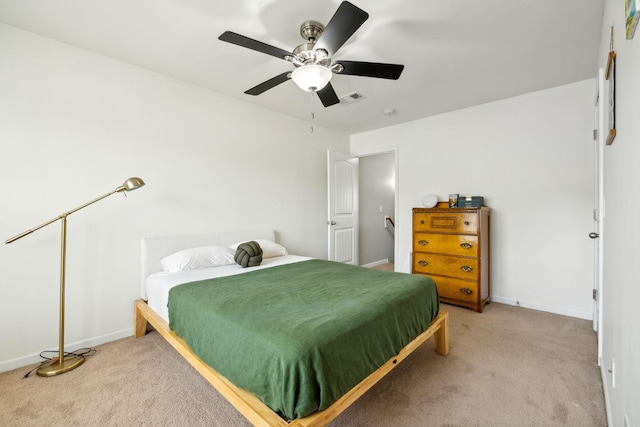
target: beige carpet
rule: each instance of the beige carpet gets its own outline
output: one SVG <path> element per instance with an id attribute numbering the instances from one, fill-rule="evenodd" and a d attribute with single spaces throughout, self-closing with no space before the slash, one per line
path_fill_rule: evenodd
<path id="1" fill-rule="evenodd" d="M 451 314 L 450 355 L 445 357 L 435 354 L 432 338 L 330 425 L 339 427 L 367 426 L 606 426 L 602 387 L 596 359 L 596 338 L 589 321 L 493 303 L 480 314 L 458 307 L 443 305 Z M 56 377 L 22 377 L 31 367 L 0 374 L 0 426 L 246 426 L 251 425 L 180 357 L 155 331 L 139 339 L 128 338 L 99 346 L 96 354 L 75 370 Z"/>

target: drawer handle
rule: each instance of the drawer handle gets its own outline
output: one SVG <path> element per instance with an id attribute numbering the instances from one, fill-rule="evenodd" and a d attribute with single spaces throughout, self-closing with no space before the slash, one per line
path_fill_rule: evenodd
<path id="1" fill-rule="evenodd" d="M 422 266 L 427 266 L 429 263 L 427 261 L 421 260 L 417 263 Z"/>
<path id="2" fill-rule="evenodd" d="M 474 246 L 466 242 L 463 243 L 461 243 L 460 246 L 464 249 L 470 249 Z"/>
<path id="3" fill-rule="evenodd" d="M 464 225 L 467 226 L 471 225 L 470 224 L 470 222 L 468 221 L 464 221 Z"/>
<path id="4" fill-rule="evenodd" d="M 423 246 L 429 245 L 428 244 L 429 242 L 423 239 L 424 240 L 420 240 L 418 243 Z"/>
<path id="5" fill-rule="evenodd" d="M 424 220 L 420 220 L 420 224 L 424 224 L 426 222 Z"/>
<path id="6" fill-rule="evenodd" d="M 466 295 L 470 295 L 473 291 L 471 289 L 467 288 L 462 288 L 461 287 L 460 292 Z"/>
<path id="7" fill-rule="evenodd" d="M 469 273 L 469 272 L 473 271 L 473 268 L 470 266 L 464 265 L 460 267 L 462 271 Z"/>

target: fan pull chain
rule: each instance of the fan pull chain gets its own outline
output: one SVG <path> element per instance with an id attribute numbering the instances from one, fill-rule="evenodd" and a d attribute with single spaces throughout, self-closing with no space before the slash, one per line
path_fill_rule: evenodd
<path id="1" fill-rule="evenodd" d="M 315 118 L 314 105 L 313 101 L 316 91 L 312 89 L 310 92 L 311 95 L 309 99 L 310 99 L 310 112 L 311 120 L 314 120 Z M 314 131 L 313 123 L 310 127 L 310 133 L 313 133 Z"/>

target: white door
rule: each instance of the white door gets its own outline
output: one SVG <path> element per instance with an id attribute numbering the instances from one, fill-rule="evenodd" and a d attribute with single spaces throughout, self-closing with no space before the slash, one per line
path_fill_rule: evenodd
<path id="1" fill-rule="evenodd" d="M 327 221 L 328 233 L 328 260 L 358 265 L 358 158 L 352 155 L 328 150 L 327 160 L 328 166 L 328 217 Z"/>
<path id="2" fill-rule="evenodd" d="M 605 136 L 604 117 L 604 102 L 607 98 L 604 92 L 604 70 L 601 68 L 598 73 L 595 104 L 594 157 L 594 205 L 593 214 L 594 222 L 593 231 L 588 235 L 594 240 L 593 320 L 593 329 L 597 332 L 598 340 L 598 363 L 600 366 L 602 354 L 602 309 L 603 287 L 603 256 L 602 249 L 603 245 L 604 195 L 603 190 L 604 186 L 603 173 Z"/>

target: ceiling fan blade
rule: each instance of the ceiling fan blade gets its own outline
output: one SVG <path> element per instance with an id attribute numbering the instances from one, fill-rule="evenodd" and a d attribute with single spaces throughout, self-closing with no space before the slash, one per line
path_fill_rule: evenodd
<path id="1" fill-rule="evenodd" d="M 369 17 L 368 13 L 360 9 L 347 1 L 343 1 L 338 8 L 316 43 L 314 49 L 325 49 L 328 53 L 329 57 L 333 56 L 342 46 Z"/>
<path id="2" fill-rule="evenodd" d="M 289 80 L 291 72 L 285 72 L 266 81 L 244 92 L 245 94 L 254 95 L 259 95 L 268 90 L 276 86 Z"/>
<path id="3" fill-rule="evenodd" d="M 378 78 L 390 79 L 397 80 L 400 76 L 404 68 L 404 65 L 394 64 L 378 63 L 351 61 L 336 61 L 335 64 L 339 64 L 343 67 L 342 71 L 337 72 L 337 74 L 342 74 Z"/>
<path id="4" fill-rule="evenodd" d="M 284 59 L 288 56 L 293 58 L 294 54 L 284 50 L 267 44 L 230 31 L 226 31 L 219 36 L 219 40 L 257 51 L 263 53 L 282 59 Z"/>
<path id="5" fill-rule="evenodd" d="M 330 82 L 324 88 L 316 92 L 323 104 L 325 108 L 339 103 L 340 101 Z"/>

